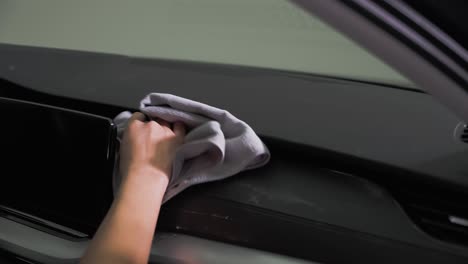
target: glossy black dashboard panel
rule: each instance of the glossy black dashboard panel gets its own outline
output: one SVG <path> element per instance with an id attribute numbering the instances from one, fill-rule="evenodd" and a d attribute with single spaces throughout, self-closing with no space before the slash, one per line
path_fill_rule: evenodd
<path id="1" fill-rule="evenodd" d="M 116 139 L 115 128 L 110 119 L 88 113 L 52 106 L 5 98 L 0 98 L 0 118 L 3 123 L 0 133 L 0 156 L 1 164 L 0 205 L 4 214 L 16 221 L 27 218 L 39 226 L 47 220 L 88 234 L 92 234 L 108 209 L 111 201 L 112 190 L 110 186 L 114 161 L 115 145 Z M 36 220 L 33 216 L 40 217 Z"/>

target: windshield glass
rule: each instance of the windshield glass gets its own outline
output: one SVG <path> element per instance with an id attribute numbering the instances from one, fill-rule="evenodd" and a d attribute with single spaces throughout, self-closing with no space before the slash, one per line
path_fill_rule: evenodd
<path id="1" fill-rule="evenodd" d="M 91 0 L 71 1 L 46 0 L 40 1 L 14 0 L 5 0 L 0 2 L 0 43 L 110 53 L 137 57 L 169 59 L 257 67 L 301 72 L 389 84 L 414 88 L 413 84 L 379 60 L 331 28 L 286 0 L 197 0 L 119 1 L 111 0 L 95 1 Z"/>

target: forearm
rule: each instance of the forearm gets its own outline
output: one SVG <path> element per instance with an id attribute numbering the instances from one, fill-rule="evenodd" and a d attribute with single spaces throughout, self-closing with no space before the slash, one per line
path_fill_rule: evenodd
<path id="1" fill-rule="evenodd" d="M 163 196 L 165 192 L 168 182 L 168 177 L 161 172 L 153 170 L 147 170 L 143 171 L 131 171 L 122 183 L 120 190 L 103 222 L 99 228 L 81 263 L 147 263 L 156 224 Z"/>

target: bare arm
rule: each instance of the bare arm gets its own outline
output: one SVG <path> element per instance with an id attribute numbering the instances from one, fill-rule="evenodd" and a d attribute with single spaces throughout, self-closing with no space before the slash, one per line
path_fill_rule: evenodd
<path id="1" fill-rule="evenodd" d="M 149 256 L 152 240 L 163 196 L 167 187 L 173 159 L 176 149 L 182 142 L 185 132 L 183 124 L 175 124 L 172 131 L 168 122 L 160 121 L 158 125 L 155 121 L 145 122 L 145 115 L 136 112 L 130 119 L 122 143 L 120 166 L 122 177 L 122 183 L 111 207 L 104 220 L 101 224 L 90 245 L 81 261 L 82 264 L 97 263 L 147 263 Z"/>

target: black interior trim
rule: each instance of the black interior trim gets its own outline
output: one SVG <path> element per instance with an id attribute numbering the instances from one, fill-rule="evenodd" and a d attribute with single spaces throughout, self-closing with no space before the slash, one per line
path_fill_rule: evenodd
<path id="1" fill-rule="evenodd" d="M 349 7 L 373 23 L 393 36 L 408 47 L 417 53 L 423 58 L 433 65 L 456 83 L 466 92 L 468 92 L 467 81 L 435 56 L 400 32 L 396 30 L 385 22 L 384 22 L 382 18 L 373 14 L 360 3 L 356 1 L 340 1 L 345 5 Z M 459 63 L 463 61 L 453 53 L 446 53 L 450 58 Z M 397 19 L 407 20 L 407 18 L 399 13 L 395 10 L 393 10 L 393 14 L 398 14 Z M 411 28 L 422 35 L 427 34 L 428 33 L 417 28 Z M 383 6 L 384 1 L 371 1 L 378 6 Z M 385 10 L 391 10 L 387 5 Z M 463 64 L 461 67 L 465 69 Z"/>
<path id="2" fill-rule="evenodd" d="M 26 259 L 23 257 L 15 255 L 7 251 L 0 249 L 0 263 L 5 264 L 37 264 L 39 263 L 29 259 Z"/>
<path id="3" fill-rule="evenodd" d="M 453 38 L 466 49 L 468 49 L 468 30 L 465 25 L 467 4 L 466 0 L 452 0 L 448 1 L 430 0 L 420 1 L 402 0 L 408 5 L 412 7 L 433 23 L 434 23 Z"/>
<path id="4" fill-rule="evenodd" d="M 414 29 L 425 38 L 432 44 L 441 50 L 446 54 L 450 56 L 454 61 L 466 69 L 468 65 L 466 60 L 459 56 L 454 50 L 447 46 L 437 38 L 418 24 L 417 21 L 412 20 L 411 18 L 405 15 L 396 9 L 390 4 L 384 1 L 378 1 L 378 4 L 385 8 L 386 12 L 387 11 Z M 411 3 L 407 3 L 410 5 L 407 7 L 412 8 Z"/>
<path id="5" fill-rule="evenodd" d="M 53 235 L 62 238 L 72 241 L 84 241 L 89 237 L 85 234 L 81 235 L 76 234 L 78 233 L 68 231 L 63 229 L 52 226 L 46 222 L 40 220 L 36 218 L 21 213 L 17 211 L 11 210 L 0 205 L 0 217 L 3 217 L 30 227 Z"/>
<path id="6" fill-rule="evenodd" d="M 170 230 L 205 237 L 211 239 L 245 246 L 325 263 L 415 263 L 419 262 L 430 263 L 465 263 L 468 259 L 435 250 L 428 251 L 427 249 L 413 245 L 387 239 L 328 224 L 261 209 L 230 201 L 215 199 L 201 195 L 195 191 L 188 194 L 177 197 L 168 204 L 161 212 L 160 225 Z M 218 215 L 214 217 L 209 217 L 214 211 Z"/>

